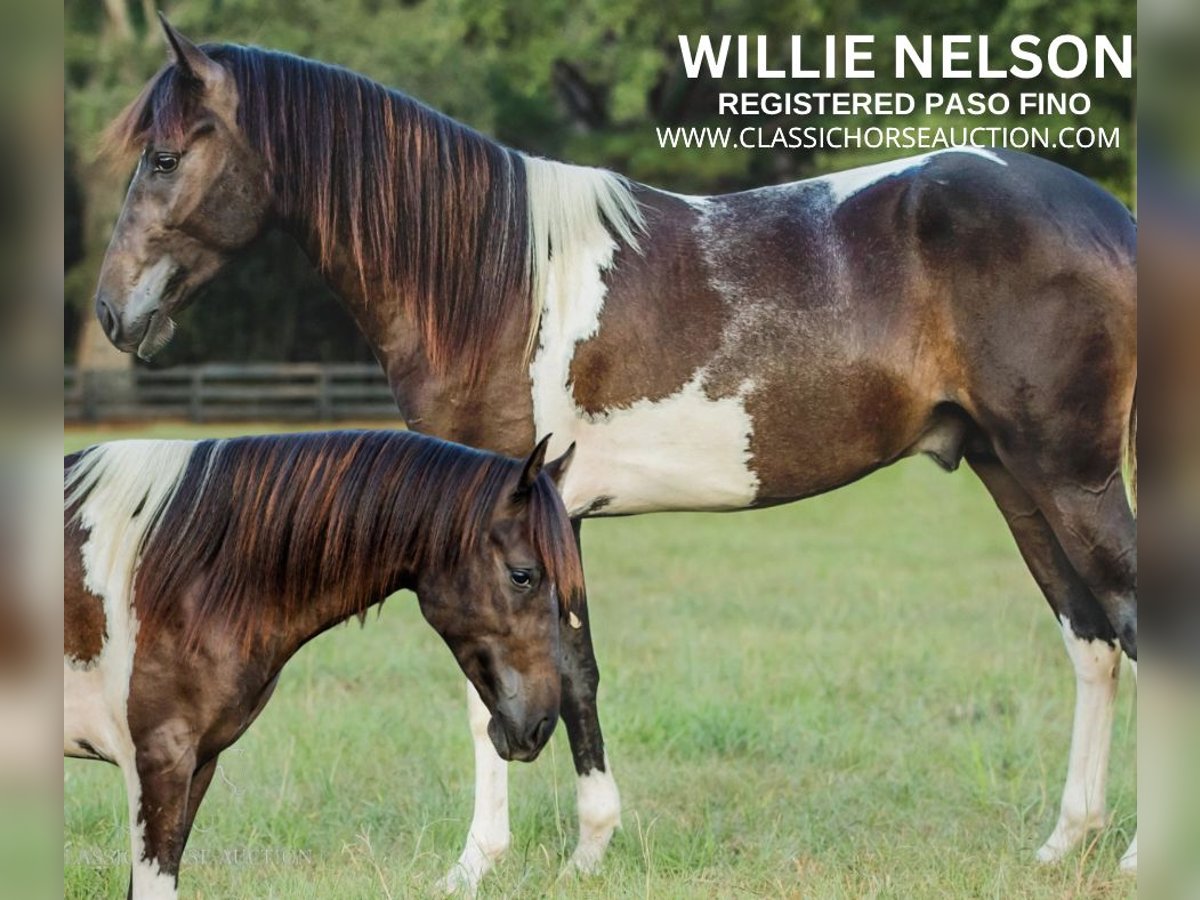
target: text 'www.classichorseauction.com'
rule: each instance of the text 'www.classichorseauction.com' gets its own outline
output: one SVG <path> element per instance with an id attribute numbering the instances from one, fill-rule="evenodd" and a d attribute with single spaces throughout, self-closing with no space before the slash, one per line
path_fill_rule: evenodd
<path id="1" fill-rule="evenodd" d="M 881 53 L 876 35 L 830 35 L 812 40 L 796 34 L 783 46 L 761 35 L 678 36 L 681 56 L 687 78 L 849 83 L 876 78 L 882 65 L 895 80 L 938 80 L 939 91 L 790 90 L 768 91 L 719 91 L 714 114 L 741 118 L 737 125 L 655 127 L 660 148 L 859 150 L 936 150 L 959 146 L 1026 150 L 1119 148 L 1121 127 L 1085 124 L 1093 102 L 1087 92 L 1068 90 L 944 90 L 945 83 L 981 81 L 1001 86 L 1050 78 L 1062 84 L 1084 78 L 1133 79 L 1133 37 L 1059 35 L 1049 39 L 1023 33 L 1000 48 L 987 35 L 899 36 Z M 815 43 L 818 61 L 806 55 Z M 853 122 L 836 123 L 840 117 L 853 117 Z M 750 118 L 770 120 L 748 125 Z M 923 115 L 929 124 L 914 124 Z"/>

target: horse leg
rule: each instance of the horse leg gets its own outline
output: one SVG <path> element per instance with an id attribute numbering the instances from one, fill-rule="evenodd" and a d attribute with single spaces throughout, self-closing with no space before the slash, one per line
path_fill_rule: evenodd
<path id="1" fill-rule="evenodd" d="M 468 718 L 474 746 L 475 768 L 475 804 L 472 820 L 464 848 L 457 862 L 438 885 L 447 895 L 460 891 L 469 896 L 474 895 L 482 879 L 508 849 L 510 842 L 507 778 L 507 764 L 497 753 L 487 732 L 491 715 L 473 685 L 467 681 Z"/>
<path id="2" fill-rule="evenodd" d="M 1119 862 L 1119 866 L 1123 871 L 1136 872 L 1138 864 L 1137 857 L 1137 834 L 1135 830 L 1135 834 L 1130 844 L 1122 856 Z M 1131 660 L 1131 666 L 1133 673 L 1135 684 L 1137 676 L 1137 664 L 1136 660 Z"/>
<path id="3" fill-rule="evenodd" d="M 167 721 L 142 740 L 135 740 L 136 753 L 133 765 L 124 766 L 130 805 L 130 823 L 132 843 L 132 873 L 130 894 L 136 900 L 156 900 L 176 897 L 180 859 L 194 815 L 189 809 L 196 763 L 195 749 L 190 740 L 190 730 L 184 722 Z M 197 805 L 208 783 L 204 783 L 196 800 Z"/>
<path id="4" fill-rule="evenodd" d="M 586 874 L 596 873 L 615 830 L 621 823 L 620 796 L 606 756 L 598 715 L 597 698 L 599 671 L 594 655 L 587 604 L 573 612 L 570 626 L 562 632 L 563 666 L 561 715 L 567 730 L 577 776 L 577 813 L 579 820 L 579 841 L 569 863 L 569 867 Z M 580 544 L 580 519 L 572 521 L 576 539 Z"/>
<path id="5" fill-rule="evenodd" d="M 1053 832 L 1037 853 L 1038 861 L 1055 862 L 1069 853 L 1090 830 L 1104 826 L 1106 818 L 1106 786 L 1120 654 L 1115 632 L 1106 614 L 1074 568 L 1038 506 L 996 458 L 967 458 L 999 506 L 1030 570 L 1060 622 L 1064 643 L 1076 674 L 1076 702 L 1067 773 L 1058 820 Z"/>
<path id="6" fill-rule="evenodd" d="M 218 756 L 214 756 L 193 772 L 190 784 L 184 821 L 182 827 L 182 838 L 179 852 L 181 856 L 191 832 L 195 817 L 199 806 L 207 792 L 216 771 L 218 760 Z"/>
<path id="7" fill-rule="evenodd" d="M 210 784 L 216 770 L 217 758 L 213 757 L 210 761 L 204 764 L 193 773 L 188 791 L 187 802 L 183 821 L 180 829 L 174 881 L 170 893 L 163 888 L 157 888 L 158 893 L 141 891 L 135 896 L 172 897 L 176 895 L 178 878 L 178 863 L 186 846 L 198 808 Z M 131 876 L 129 891 L 130 898 L 134 897 L 134 880 Z M 138 815 L 138 811 L 131 808 L 131 822 Z M 142 841 L 142 856 L 146 853 L 144 835 Z"/>

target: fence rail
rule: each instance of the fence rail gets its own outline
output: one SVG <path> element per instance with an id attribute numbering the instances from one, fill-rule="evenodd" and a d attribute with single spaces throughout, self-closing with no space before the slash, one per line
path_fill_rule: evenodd
<path id="1" fill-rule="evenodd" d="M 64 378 L 64 419 L 69 422 L 97 422 L 179 417 L 196 422 L 259 419 L 306 421 L 331 421 L 353 419 L 399 419 L 399 415 L 383 372 L 373 364 L 214 364 L 153 370 L 140 368 L 118 371 L 81 371 L 67 367 Z"/>

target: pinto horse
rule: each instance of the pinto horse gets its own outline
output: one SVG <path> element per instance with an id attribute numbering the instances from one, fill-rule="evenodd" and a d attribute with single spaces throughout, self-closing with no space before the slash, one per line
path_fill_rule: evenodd
<path id="1" fill-rule="evenodd" d="M 424 617 L 444 639 L 491 717 L 488 732 L 496 753 L 507 759 L 534 760 L 554 730 L 560 703 L 560 614 L 577 615 L 583 600 L 582 571 L 569 519 L 552 482 L 566 472 L 570 454 L 543 465 L 547 440 L 524 462 L 405 432 L 335 432 L 202 441 L 126 441 L 99 445 L 65 459 L 64 746 L 66 756 L 105 760 L 122 768 L 129 805 L 133 897 L 175 896 L 181 855 L 220 756 L 251 724 L 270 698 L 284 663 L 308 640 L 402 589 L 415 590 Z"/>
<path id="2" fill-rule="evenodd" d="M 140 159 L 98 280 L 96 312 L 115 346 L 149 356 L 171 338 L 174 316 L 223 263 L 271 225 L 293 234 L 350 311 L 383 366 L 408 427 L 510 455 L 525 452 L 541 434 L 577 444 L 576 460 L 562 484 L 565 506 L 575 518 L 672 510 L 736 510 L 788 502 L 837 488 L 901 458 L 924 452 L 949 470 L 965 459 L 991 492 L 1062 630 L 1077 675 L 1078 703 L 1060 819 L 1038 857 L 1058 860 L 1105 819 L 1105 779 L 1120 652 L 1136 660 L 1136 525 L 1123 477 L 1134 457 L 1136 358 L 1135 222 L 1119 201 L 1074 172 L 1028 155 L 966 147 L 774 187 L 712 197 L 681 196 L 629 181 L 611 172 L 542 160 L 508 149 L 403 95 L 343 69 L 276 52 L 233 45 L 195 46 L 163 21 L 173 58 L 111 127 L 109 146 Z M 587 621 L 564 634 L 563 713 L 577 770 L 580 834 L 572 865 L 594 870 L 619 820 L 619 796 L 604 753 L 596 702 L 598 678 Z M 509 844 L 505 768 L 475 723 L 477 800 L 466 847 L 446 886 L 472 888 Z M 487 716 L 468 690 L 473 724 Z"/>

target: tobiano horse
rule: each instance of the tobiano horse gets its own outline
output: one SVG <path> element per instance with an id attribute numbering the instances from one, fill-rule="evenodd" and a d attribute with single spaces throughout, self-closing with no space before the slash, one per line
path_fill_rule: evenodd
<path id="1" fill-rule="evenodd" d="M 1058 860 L 1105 819 L 1105 780 L 1120 653 L 1136 659 L 1136 524 L 1123 474 L 1133 475 L 1136 365 L 1135 222 L 1123 205 L 1088 179 L 1050 162 L 1019 153 L 961 148 L 727 196 L 682 196 L 629 181 L 610 172 L 539 159 L 511 150 L 398 93 L 348 71 L 277 52 L 231 45 L 195 46 L 164 23 L 173 57 L 111 127 L 109 146 L 140 159 L 100 275 L 96 311 L 115 346 L 149 356 L 171 338 L 173 317 L 224 262 L 271 225 L 293 233 L 349 310 L 385 369 L 400 412 L 413 429 L 516 456 L 552 432 L 559 447 L 576 441 L 576 459 L 562 485 L 565 506 L 575 518 L 672 510 L 739 510 L 788 502 L 837 488 L 904 457 L 924 453 L 949 470 L 966 461 L 990 491 L 1058 622 L 1077 676 L 1078 702 L 1060 818 L 1038 858 Z M 596 704 L 598 675 L 586 616 L 564 636 L 563 714 L 578 775 L 579 842 L 571 865 L 594 870 L 619 822 L 619 796 L 604 751 Z M 473 888 L 509 843 L 505 768 L 475 725 L 477 804 L 465 849 L 445 886 Z M 469 690 L 472 722 L 487 717 Z M 1136 864 L 1136 838 L 1122 865 Z"/>
<path id="2" fill-rule="evenodd" d="M 104 760 L 119 766 L 125 779 L 132 850 L 131 897 L 174 897 L 185 843 L 222 753 L 246 731 L 271 697 L 283 666 L 304 643 L 404 588 L 416 592 L 422 614 L 446 642 L 491 719 L 484 722 L 495 752 L 504 759 L 533 760 L 551 735 L 560 707 L 560 616 L 581 616 L 584 591 L 577 544 L 553 481 L 567 471 L 570 454 L 544 464 L 546 440 L 523 462 L 405 432 L 334 432 L 201 441 L 125 441 L 99 445 L 65 458 L 64 751 L 67 756 Z"/>

